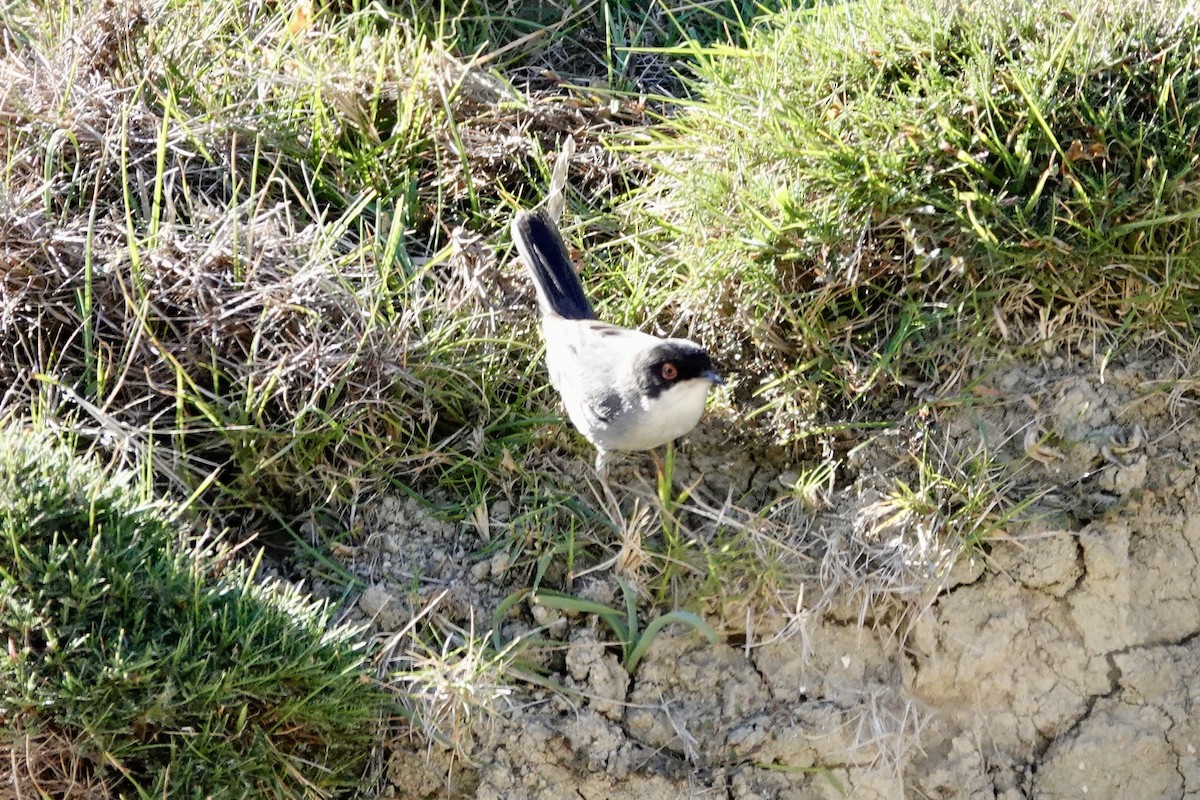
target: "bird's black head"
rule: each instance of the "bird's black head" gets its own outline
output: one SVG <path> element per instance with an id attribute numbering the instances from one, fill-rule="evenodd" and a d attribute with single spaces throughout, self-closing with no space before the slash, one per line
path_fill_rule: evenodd
<path id="1" fill-rule="evenodd" d="M 639 369 L 639 379 L 646 395 L 654 399 L 671 386 L 695 379 L 701 379 L 716 383 L 724 382 L 714 369 L 710 356 L 704 349 L 692 342 L 680 339 L 672 339 L 664 342 L 646 351 L 640 360 Z"/>

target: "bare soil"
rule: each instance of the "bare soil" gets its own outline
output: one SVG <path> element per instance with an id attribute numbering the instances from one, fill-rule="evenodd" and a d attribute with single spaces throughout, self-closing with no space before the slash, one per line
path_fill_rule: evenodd
<path id="1" fill-rule="evenodd" d="M 741 521 L 752 549 L 776 570 L 768 600 L 730 597 L 704 611 L 723 637 L 716 645 L 677 625 L 658 638 L 632 676 L 622 668 L 608 629 L 590 615 L 568 616 L 520 604 L 505 623 L 505 637 L 536 628 L 553 643 L 541 665 L 556 688 L 516 678 L 478 698 L 490 711 L 442 720 L 443 741 L 396 739 L 387 756 L 385 797 L 560 798 L 1005 798 L 1179 798 L 1200 796 L 1200 641 L 1200 434 L 1196 364 L 1143 349 L 1109 361 L 1099 352 L 1016 361 L 965 380 L 970 389 L 860 447 L 819 495 L 800 503 L 778 483 L 813 465 L 773 462 L 771 454 L 725 442 L 736 408 L 713 414 L 685 445 L 677 486 L 698 478 L 697 498 L 736 498 L 760 512 Z M 487 546 L 479 526 L 439 522 L 413 502 L 385 498 L 366 516 L 364 543 L 345 560 L 372 585 L 357 602 L 383 640 L 405 627 L 412 610 L 439 598 L 433 613 L 442 621 L 484 634 L 499 600 L 531 579 L 504 554 L 473 558 Z M 1027 502 L 981 542 L 963 542 L 972 530 L 947 524 L 968 502 L 971 481 L 1002 498 L 993 515 Z M 899 481 L 912 488 L 923 481 L 913 453 L 956 478 L 956 491 L 925 493 L 938 507 L 905 515 L 886 500 Z M 573 593 L 620 605 L 616 565 L 573 582 Z M 488 510 L 491 526 L 505 526 L 521 510 L 501 501 Z M 696 513 L 697 537 L 717 526 Z M 992 470 L 974 474 L 962 465 L 987 462 Z M 579 470 L 580 494 L 591 501 Z"/>

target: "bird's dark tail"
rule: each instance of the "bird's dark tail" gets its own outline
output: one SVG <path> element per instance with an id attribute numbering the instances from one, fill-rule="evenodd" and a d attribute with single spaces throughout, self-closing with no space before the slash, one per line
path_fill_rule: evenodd
<path id="1" fill-rule="evenodd" d="M 567 319 L 594 319 L 595 314 L 584 292 L 583 286 L 572 265 L 564 242 L 556 224 L 544 210 L 518 212 L 512 223 L 512 235 L 517 248 L 533 276 L 543 314 L 553 313 Z"/>

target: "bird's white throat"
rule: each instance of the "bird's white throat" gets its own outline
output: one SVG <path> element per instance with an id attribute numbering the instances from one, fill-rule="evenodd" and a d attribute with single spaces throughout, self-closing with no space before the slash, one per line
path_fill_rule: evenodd
<path id="1" fill-rule="evenodd" d="M 661 446 L 690 432 L 697 424 L 705 409 L 707 396 L 713 382 L 703 378 L 696 378 L 672 385 L 653 398 L 645 395 L 641 400 L 644 411 L 633 430 L 627 430 L 615 441 L 606 444 L 607 449 L 624 450 L 646 450 Z"/>

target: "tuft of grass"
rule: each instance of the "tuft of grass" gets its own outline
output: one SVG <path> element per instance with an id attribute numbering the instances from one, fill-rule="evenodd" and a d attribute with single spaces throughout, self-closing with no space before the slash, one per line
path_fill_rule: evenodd
<path id="1" fill-rule="evenodd" d="M 622 653 L 622 665 L 630 674 L 634 674 L 638 665 L 655 638 L 667 625 L 679 623 L 691 628 L 705 637 L 710 644 L 719 640 L 718 634 L 703 618 L 693 612 L 677 609 L 652 618 L 643 629 L 639 617 L 637 591 L 627 582 L 621 579 L 620 584 L 626 607 L 621 610 L 593 601 L 560 592 L 523 589 L 508 596 L 499 604 L 494 615 L 494 644 L 498 650 L 502 644 L 499 632 L 503 618 L 522 600 L 528 599 L 530 603 L 573 614 L 594 614 L 605 622 L 613 633 Z"/>
<path id="2" fill-rule="evenodd" d="M 394 639 L 406 641 L 405 651 L 389 664 L 390 676 L 400 695 L 399 700 L 410 723 L 427 741 L 437 741 L 452 751 L 457 758 L 470 762 L 477 730 L 489 720 L 513 693 L 520 668 L 515 664 L 521 643 L 516 642 L 508 647 L 494 649 L 489 645 L 493 638 L 490 632 L 478 635 L 473 628 L 466 630 L 452 628 L 421 631 L 412 626 Z"/>
<path id="3" fill-rule="evenodd" d="M 242 0 L 215 8 L 195 0 L 164 4 L 8 4 L 0 15 L 8 46 L 0 63 L 5 134 L 0 141 L 0 329 L 2 409 L 51 420 L 121 454 L 129 466 L 149 465 L 161 483 L 219 513 L 221 523 L 241 528 L 292 523 L 316 505 L 350 501 L 386 486 L 442 485 L 457 496 L 501 475 L 505 455 L 526 449 L 532 436 L 519 410 L 535 404 L 528 287 L 502 269 L 484 237 L 505 226 L 514 204 L 530 205 L 564 130 L 578 130 L 585 144 L 573 165 L 572 184 L 587 197 L 623 194 L 641 175 L 595 145 L 601 131 L 645 116 L 628 102 L 536 103 L 466 61 L 488 41 L 467 36 L 474 14 L 499 25 L 496 8 L 467 11 L 450 3 L 412 17 L 376 4 L 267 4 Z M 613 28 L 625 31 L 633 7 L 606 2 L 586 13 L 618 15 Z"/>
<path id="4" fill-rule="evenodd" d="M 809 607 L 820 610 L 839 602 L 849 609 L 857 605 L 857 624 L 886 624 L 903 640 L 911 624 L 943 590 L 959 557 L 984 551 L 988 540 L 1003 533 L 1013 524 L 1029 517 L 1045 492 L 1029 486 L 1030 460 L 991 450 L 981 442 L 970 448 L 952 445 L 943 428 L 931 418 L 911 424 L 903 431 L 887 433 L 863 446 L 863 452 L 876 451 L 870 463 L 863 464 L 853 492 L 844 493 L 843 520 L 831 525 L 814 516 L 798 484 L 795 500 L 772 511 L 771 517 L 784 525 L 787 540 L 810 558 L 820 595 Z"/>
<path id="5" fill-rule="evenodd" d="M 180 796 L 280 798 L 319 797 L 355 784 L 362 774 L 382 708 L 382 694 L 365 675 L 363 649 L 349 630 L 332 624 L 330 609 L 287 586 L 258 583 L 252 567 L 236 566 L 231 551 L 210 540 L 190 541 L 163 508 L 150 502 L 148 487 L 126 475 L 113 475 L 46 438 L 12 426 L 0 433 L 0 636 L 8 642 L 8 655 L 0 664 L 0 729 L 6 745 L 29 755 L 5 764 L 5 784 L 29 789 L 78 781 L 108 796 Z"/>
<path id="6" fill-rule="evenodd" d="M 763 16 L 741 47 L 695 45 L 697 100 L 633 147 L 658 173 L 648 188 L 622 206 L 631 228 L 650 232 L 622 251 L 629 260 L 616 271 L 653 298 L 742 377 L 742 397 L 754 394 L 766 427 L 788 441 L 805 435 L 815 417 L 868 416 L 917 385 L 941 387 L 957 378 L 960 364 L 1005 338 L 1015 342 L 1067 339 L 1091 325 L 1134 332 L 1164 325 L 1182 341 L 1192 339 L 1200 223 L 1194 200 L 1200 168 L 1194 157 L 1200 125 L 1200 30 L 1194 5 L 1178 0 L 1157 4 L 1015 4 L 999 0 L 953 5 L 932 0 L 903 4 L 864 0 Z"/>

